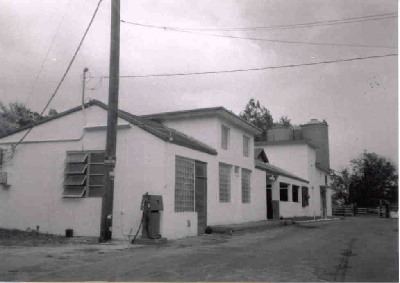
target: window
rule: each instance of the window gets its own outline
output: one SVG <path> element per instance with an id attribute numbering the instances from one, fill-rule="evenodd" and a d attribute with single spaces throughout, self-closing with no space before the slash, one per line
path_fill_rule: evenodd
<path id="1" fill-rule="evenodd" d="M 309 205 L 309 200 L 308 187 L 302 187 L 302 207 L 305 207 Z"/>
<path id="2" fill-rule="evenodd" d="M 292 201 L 295 202 L 299 202 L 298 194 L 299 190 L 299 186 L 293 185 L 292 186 Z"/>
<path id="3" fill-rule="evenodd" d="M 249 157 L 250 147 L 250 138 L 247 136 L 243 136 L 243 156 L 248 157 Z"/>
<path id="4" fill-rule="evenodd" d="M 195 162 L 194 160 L 178 156 L 176 156 L 175 165 L 175 212 L 183 212 L 187 211 L 194 212 L 195 190 Z"/>
<path id="5" fill-rule="evenodd" d="M 326 174 L 325 176 L 325 185 L 329 184 L 328 183 L 328 178 Z"/>
<path id="6" fill-rule="evenodd" d="M 231 192 L 231 170 L 232 166 L 226 164 L 220 163 L 219 164 L 219 201 L 222 202 L 230 202 Z"/>
<path id="7" fill-rule="evenodd" d="M 289 184 L 284 183 L 280 183 L 280 201 L 288 201 L 288 188 Z"/>
<path id="8" fill-rule="evenodd" d="M 103 151 L 75 151 L 73 152 L 67 152 L 67 155 L 65 169 L 64 188 L 63 197 L 68 198 L 93 197 L 102 197 L 104 193 L 104 179 L 105 173 L 104 160 L 105 156 Z"/>
<path id="9" fill-rule="evenodd" d="M 228 149 L 229 143 L 230 129 L 227 127 L 223 125 L 222 124 L 221 131 L 221 148 L 224 149 Z"/>
<path id="10" fill-rule="evenodd" d="M 242 203 L 250 203 L 250 187 L 251 189 L 250 179 L 251 171 L 246 169 L 242 168 L 242 176 L 241 180 L 242 186 Z"/>

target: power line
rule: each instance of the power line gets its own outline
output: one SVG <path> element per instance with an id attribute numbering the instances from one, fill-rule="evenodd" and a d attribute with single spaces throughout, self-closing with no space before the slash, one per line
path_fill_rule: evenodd
<path id="1" fill-rule="evenodd" d="M 99 0 L 87 27 L 86 28 L 84 33 L 71 59 L 68 65 L 59 82 L 56 87 L 43 109 L 40 113 L 40 116 L 42 116 L 49 106 L 50 104 L 57 94 L 69 71 L 72 65 L 75 60 L 78 53 L 81 48 L 90 28 L 100 7 L 101 3 L 104 0 Z M 34 127 L 32 125 L 25 133 L 17 143 L 15 144 L 14 149 L 22 142 L 31 131 Z"/>
<path id="2" fill-rule="evenodd" d="M 351 58 L 330 60 L 314 62 L 294 64 L 261 67 L 251 68 L 238 69 L 226 70 L 210 71 L 198 72 L 176 73 L 165 73 L 155 74 L 133 75 L 123 75 L 119 78 L 138 78 L 159 77 L 167 77 L 184 76 L 201 75 L 205 75 L 227 73 L 245 72 L 252 71 L 260 71 L 272 69 L 293 68 L 295 67 L 308 66 L 336 63 L 347 62 L 362 60 L 376 59 L 380 58 L 396 56 L 399 55 L 394 53 L 392 54 L 377 55 L 362 57 L 355 57 Z M 110 78 L 107 76 L 102 76 L 99 78 Z"/>
<path id="3" fill-rule="evenodd" d="M 27 97 L 27 101 L 29 101 L 29 99 L 33 93 L 38 80 L 44 68 L 45 63 L 47 60 L 51 50 L 52 49 L 56 38 L 60 30 L 62 24 L 67 13 L 67 11 L 66 7 L 68 7 L 70 3 L 71 0 L 69 0 L 66 5 L 64 12 L 60 21 L 52 38 L 50 42 L 50 44 L 47 50 L 40 66 L 38 72 L 35 77 L 31 85 L 31 87 Z"/>
<path id="4" fill-rule="evenodd" d="M 354 17 L 331 20 L 318 21 L 302 23 L 286 25 L 259 26 L 247 27 L 234 27 L 212 28 L 183 28 L 181 29 L 196 31 L 237 31 L 258 30 L 262 30 L 285 29 L 292 29 L 313 27 L 331 25 L 344 24 L 361 22 L 370 21 L 382 20 L 394 18 L 398 18 L 396 13 L 385 13 L 383 14 L 370 15 L 366 16 Z"/>
<path id="5" fill-rule="evenodd" d="M 179 28 L 167 26 L 160 26 L 156 25 L 144 24 L 136 22 L 121 20 L 123 23 L 141 27 L 148 28 L 158 29 L 166 31 L 170 31 L 201 35 L 203 36 L 220 37 L 225 38 L 245 40 L 260 41 L 280 43 L 289 44 L 301 44 L 305 45 L 326 46 L 349 47 L 372 48 L 398 49 L 396 47 L 377 45 L 355 44 L 337 43 L 315 42 L 302 41 L 284 40 L 263 38 L 253 37 L 247 37 L 228 35 L 218 34 L 214 34 L 197 31 L 195 31 Z"/>

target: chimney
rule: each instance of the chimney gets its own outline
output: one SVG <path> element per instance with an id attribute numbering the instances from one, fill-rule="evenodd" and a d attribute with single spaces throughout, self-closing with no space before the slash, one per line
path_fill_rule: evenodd
<path id="1" fill-rule="evenodd" d="M 307 123 L 301 126 L 302 134 L 303 138 L 307 140 L 316 147 L 316 163 L 319 163 L 320 166 L 328 171 L 330 168 L 329 145 L 328 125 L 326 121 L 320 121 L 317 119 L 312 119 Z"/>

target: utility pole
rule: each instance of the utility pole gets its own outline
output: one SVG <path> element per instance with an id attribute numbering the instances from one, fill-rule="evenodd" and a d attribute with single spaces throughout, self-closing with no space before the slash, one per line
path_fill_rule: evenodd
<path id="1" fill-rule="evenodd" d="M 105 160 L 105 191 L 102 200 L 102 204 L 100 234 L 100 242 L 111 240 L 112 234 L 111 234 L 113 215 L 114 183 L 114 171 L 116 160 L 116 147 L 117 131 L 118 109 L 119 79 L 119 64 L 120 42 L 120 0 L 112 0 L 111 5 L 111 37 L 110 52 L 109 75 L 109 93 L 108 106 L 107 129 L 106 143 Z"/>

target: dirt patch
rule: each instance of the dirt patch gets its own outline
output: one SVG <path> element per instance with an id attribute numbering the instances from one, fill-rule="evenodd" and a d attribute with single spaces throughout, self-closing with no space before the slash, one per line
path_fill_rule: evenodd
<path id="1" fill-rule="evenodd" d="M 341 254 L 342 256 L 340 260 L 339 264 L 336 268 L 335 276 L 334 277 L 334 281 L 338 282 L 343 282 L 345 279 L 346 273 L 349 266 L 349 257 L 352 256 L 356 256 L 353 252 L 354 243 L 356 242 L 356 238 L 351 238 L 346 247 Z"/>
<path id="2" fill-rule="evenodd" d="M 24 231 L 13 229 L 6 229 L 0 228 L 0 246 L 39 246 L 48 245 L 50 246 L 74 243 L 83 243 L 87 244 L 92 243 L 96 243 L 95 239 L 83 238 L 67 238 L 63 236 L 41 233 L 36 232 L 38 231 Z"/>

